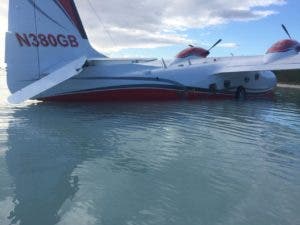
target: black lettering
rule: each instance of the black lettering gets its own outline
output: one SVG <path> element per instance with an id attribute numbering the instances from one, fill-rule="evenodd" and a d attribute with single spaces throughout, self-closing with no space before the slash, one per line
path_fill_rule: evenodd
<path id="1" fill-rule="evenodd" d="M 48 40 L 51 46 L 56 47 L 58 44 L 55 36 L 51 34 L 48 34 Z"/>
<path id="2" fill-rule="evenodd" d="M 46 35 L 42 34 L 39 34 L 38 37 L 41 45 L 45 47 L 48 47 L 49 45 L 49 43 L 47 39 Z"/>
<path id="3" fill-rule="evenodd" d="M 70 43 L 71 47 L 78 47 L 79 45 L 79 44 L 76 37 L 72 35 L 68 35 L 68 39 Z"/>
<path id="4" fill-rule="evenodd" d="M 64 47 L 68 47 L 69 45 L 68 41 L 66 40 L 66 36 L 65 36 L 61 34 L 57 35 L 57 40 L 60 45 Z"/>
<path id="5" fill-rule="evenodd" d="M 39 42 L 37 36 L 35 34 L 31 33 L 30 35 L 29 33 L 29 37 L 32 41 L 31 43 L 32 45 L 33 46 L 38 47 L 39 46 Z"/>
<path id="6" fill-rule="evenodd" d="M 18 33 L 15 34 L 20 46 L 26 46 L 30 47 L 31 45 L 26 34 L 22 34 L 24 35 L 22 36 Z"/>

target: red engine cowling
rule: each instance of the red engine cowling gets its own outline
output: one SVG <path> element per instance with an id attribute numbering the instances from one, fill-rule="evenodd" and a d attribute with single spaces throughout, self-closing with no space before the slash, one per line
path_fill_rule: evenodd
<path id="1" fill-rule="evenodd" d="M 183 59 L 188 57 L 195 56 L 201 58 L 206 58 L 210 53 L 210 52 L 202 48 L 196 47 L 190 47 L 192 48 L 188 48 L 180 52 L 176 57 L 178 59 Z"/>
<path id="2" fill-rule="evenodd" d="M 285 39 L 287 40 L 283 40 L 279 41 L 272 46 L 267 52 L 267 54 L 272 53 L 286 52 L 291 50 L 295 50 L 296 52 L 300 52 L 300 43 L 298 41 L 289 39 Z"/>

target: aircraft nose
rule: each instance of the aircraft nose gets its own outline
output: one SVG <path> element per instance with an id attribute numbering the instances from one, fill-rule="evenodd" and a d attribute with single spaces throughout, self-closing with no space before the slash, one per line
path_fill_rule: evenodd
<path id="1" fill-rule="evenodd" d="M 271 79 L 270 84 L 271 82 L 271 88 L 275 88 L 277 85 L 277 79 L 275 75 L 271 78 L 269 79 Z"/>
<path id="2" fill-rule="evenodd" d="M 270 71 L 266 71 L 262 72 L 262 74 L 267 85 L 269 89 L 275 88 L 277 85 L 277 79 L 274 73 Z"/>
<path id="3" fill-rule="evenodd" d="M 273 72 L 269 71 L 268 82 L 269 80 L 270 88 L 275 88 L 277 85 L 277 78 L 275 74 Z"/>

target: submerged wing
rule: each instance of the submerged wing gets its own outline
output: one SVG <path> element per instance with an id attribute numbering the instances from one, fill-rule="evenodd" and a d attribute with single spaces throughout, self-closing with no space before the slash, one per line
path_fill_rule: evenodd
<path id="1" fill-rule="evenodd" d="M 12 104 L 18 104 L 23 102 L 59 84 L 69 79 L 74 76 L 78 75 L 83 69 L 83 67 L 86 62 L 87 58 L 85 57 L 81 57 L 67 64 L 51 73 L 45 77 L 27 86 L 13 94 L 8 98 L 8 102 Z"/>
<path id="2" fill-rule="evenodd" d="M 217 70 L 217 74 L 242 72 L 261 71 L 268 71 L 289 70 L 293 70 L 300 69 L 300 54 L 293 52 L 284 52 L 286 53 L 281 53 L 267 54 L 263 56 L 238 57 L 222 58 L 218 59 L 222 66 Z"/>

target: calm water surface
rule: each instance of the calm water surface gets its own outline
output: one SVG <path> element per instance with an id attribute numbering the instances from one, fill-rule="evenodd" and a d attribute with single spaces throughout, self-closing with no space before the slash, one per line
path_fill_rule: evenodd
<path id="1" fill-rule="evenodd" d="M 41 225 L 67 224 L 94 225 L 212 225 L 216 224 L 279 225 L 300 224 L 300 90 L 278 89 L 275 101 L 239 101 L 144 103 L 110 104 L 38 104 L 32 103 L 16 107 L 1 101 L 0 106 L 0 224 Z M 2 88 L 1 93 L 7 92 Z"/>

